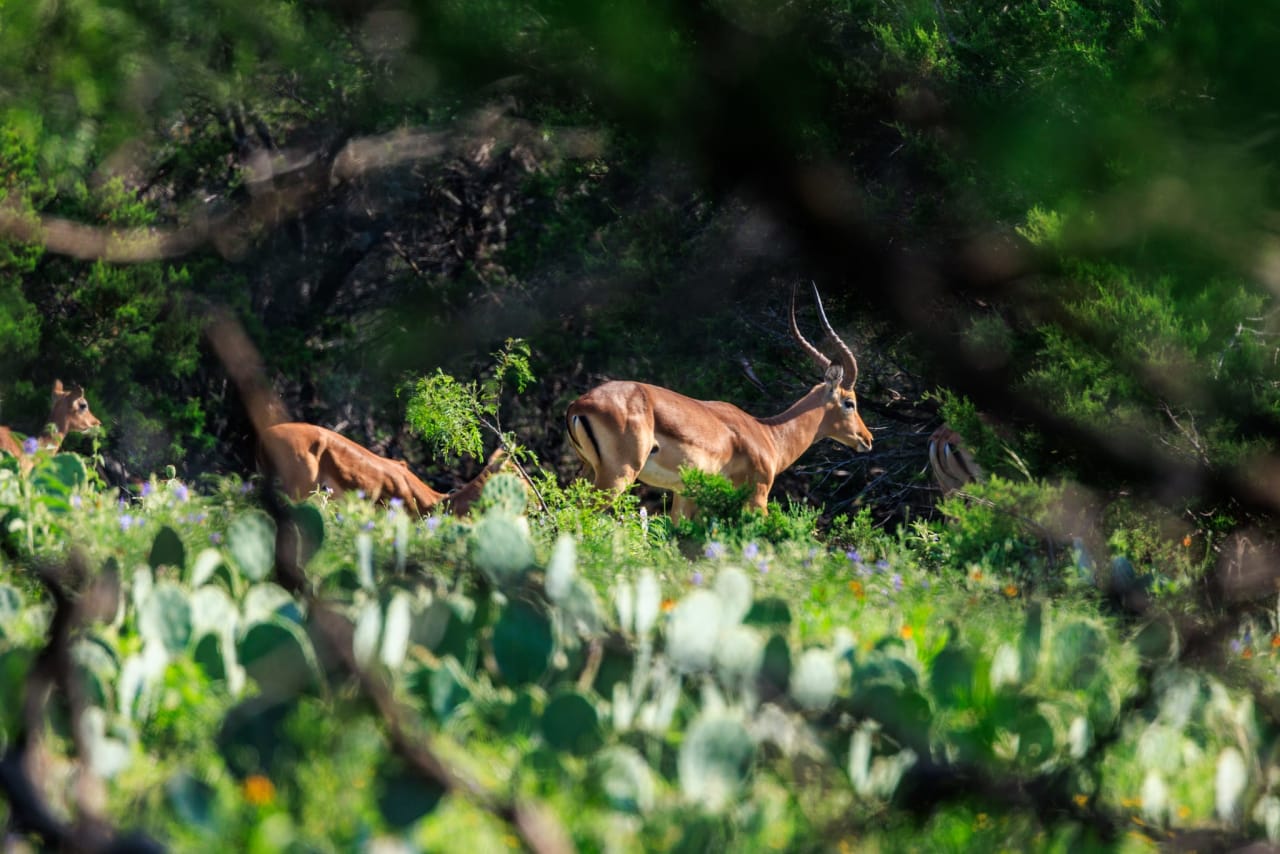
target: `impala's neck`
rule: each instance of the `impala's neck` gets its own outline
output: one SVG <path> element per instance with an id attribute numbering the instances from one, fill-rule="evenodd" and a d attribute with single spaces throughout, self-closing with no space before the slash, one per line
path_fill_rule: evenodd
<path id="1" fill-rule="evenodd" d="M 811 446 L 824 436 L 822 429 L 825 413 L 825 405 L 828 388 L 825 384 L 820 384 L 782 413 L 774 416 L 756 420 L 771 435 L 776 453 L 775 471 L 780 471 L 790 466 Z"/>
<path id="2" fill-rule="evenodd" d="M 411 496 L 416 505 L 417 512 L 422 515 L 426 515 L 431 509 L 445 497 L 444 493 L 437 492 L 411 472 L 406 469 L 406 479 L 412 494 Z"/>

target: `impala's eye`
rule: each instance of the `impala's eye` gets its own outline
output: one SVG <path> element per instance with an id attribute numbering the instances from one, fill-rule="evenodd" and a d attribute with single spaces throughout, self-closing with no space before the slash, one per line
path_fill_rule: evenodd
<path id="1" fill-rule="evenodd" d="M 852 411 L 856 409 L 856 400 L 850 398 L 846 398 L 843 402 L 843 406 L 845 410 Z"/>

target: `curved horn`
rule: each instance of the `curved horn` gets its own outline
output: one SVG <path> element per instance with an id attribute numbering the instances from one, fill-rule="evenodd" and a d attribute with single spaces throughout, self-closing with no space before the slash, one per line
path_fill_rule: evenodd
<path id="1" fill-rule="evenodd" d="M 819 366 L 824 371 L 830 366 L 831 360 L 823 354 L 814 346 L 803 337 L 796 322 L 795 309 L 795 302 L 797 285 L 793 284 L 790 308 L 790 325 L 792 333 L 802 347 Z"/>
<path id="2" fill-rule="evenodd" d="M 821 322 L 826 332 L 835 342 L 841 351 L 843 363 L 846 371 L 843 384 L 847 388 L 852 388 L 858 376 L 858 366 L 855 356 L 847 345 L 834 330 L 828 320 L 815 282 L 810 281 Z"/>

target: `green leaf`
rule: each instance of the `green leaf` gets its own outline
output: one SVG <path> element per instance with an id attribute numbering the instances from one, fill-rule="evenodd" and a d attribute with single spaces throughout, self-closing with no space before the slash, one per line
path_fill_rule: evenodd
<path id="1" fill-rule="evenodd" d="M 791 659 L 789 646 L 784 636 L 774 633 L 766 643 L 760 673 L 761 693 L 763 699 L 768 699 L 787 693 L 791 676 Z"/>
<path id="2" fill-rule="evenodd" d="M 352 636 L 353 655 L 361 668 L 368 669 L 372 667 L 376 658 L 382 626 L 382 613 L 379 603 L 375 600 L 369 600 L 361 607 L 357 616 Z"/>
<path id="3" fill-rule="evenodd" d="M 495 586 L 508 587 L 519 583 L 525 571 L 534 563 L 534 552 L 528 529 L 528 523 L 524 518 L 501 510 L 489 510 L 475 525 L 468 542 L 468 553 L 471 559 L 485 574 Z"/>
<path id="4" fill-rule="evenodd" d="M 289 696 L 299 692 L 313 690 L 318 684 L 318 669 L 310 642 L 298 626 L 274 616 L 270 620 L 252 625 L 236 646 L 236 655 L 249 677 L 255 681 L 264 695 Z"/>
<path id="5" fill-rule="evenodd" d="M 38 490 L 45 493 L 60 495 L 67 495 L 73 489 L 87 482 L 87 471 L 82 457 L 71 453 L 59 453 L 39 461 L 31 473 L 32 479 Z"/>
<path id="6" fill-rule="evenodd" d="M 213 548 L 205 548 L 198 554 L 191 571 L 189 582 L 193 588 L 198 588 L 206 584 L 212 577 L 223 561 L 221 552 Z"/>
<path id="7" fill-rule="evenodd" d="M 666 635 L 666 645 L 668 656 L 676 668 L 684 672 L 705 671 L 711 667 L 719 636 L 723 612 L 721 600 L 714 594 L 705 590 L 699 590 L 686 595 L 673 609 Z"/>
<path id="8" fill-rule="evenodd" d="M 312 504 L 304 502 L 290 507 L 290 517 L 297 529 L 300 539 L 298 553 L 299 564 L 306 565 L 323 544 L 325 535 L 323 516 L 318 508 Z"/>
<path id="9" fill-rule="evenodd" d="M 547 705 L 542 715 L 541 730 L 544 738 L 551 747 L 580 756 L 585 756 L 599 749 L 603 743 L 603 735 L 597 709 L 586 697 L 574 691 L 567 691 L 554 697 Z"/>
<path id="10" fill-rule="evenodd" d="M 71 655 L 75 671 L 83 689 L 85 702 L 94 706 L 107 707 L 111 699 L 110 687 L 115 681 L 119 671 L 119 664 L 114 655 L 100 642 L 87 638 L 82 638 L 74 643 L 71 650 Z"/>
<path id="11" fill-rule="evenodd" d="M 22 611 L 23 607 L 23 599 L 20 591 L 16 588 L 8 585 L 0 584 L 0 639 L 8 636 L 6 629 L 14 623 Z"/>
<path id="12" fill-rule="evenodd" d="M 169 778 L 164 785 L 165 798 L 177 817 L 185 824 L 209 830 L 214 827 L 216 792 L 212 787 L 185 771 L 179 771 Z"/>
<path id="13" fill-rule="evenodd" d="M 198 637 L 208 632 L 222 633 L 235 631 L 240 618 L 235 605 L 225 590 L 217 586 L 207 586 L 196 589 L 190 596 L 192 616 L 192 634 Z"/>
<path id="14" fill-rule="evenodd" d="M 192 616 L 190 603 L 183 588 L 169 581 L 161 581 L 154 588 L 139 611 L 139 631 L 144 639 L 161 644 L 172 656 L 184 651 L 192 635 Z"/>
<path id="15" fill-rule="evenodd" d="M 148 557 L 148 563 L 154 571 L 161 566 L 171 566 L 181 571 L 185 569 L 185 548 L 177 532 L 172 527 L 165 525 L 157 533 Z"/>
<path id="16" fill-rule="evenodd" d="M 219 681 L 226 679 L 229 669 L 224 661 L 223 648 L 219 635 L 212 633 L 207 633 L 200 636 L 192 656 L 196 664 L 203 670 L 210 680 Z"/>
<path id="17" fill-rule="evenodd" d="M 424 778 L 407 767 L 400 759 L 379 763 L 376 784 L 378 810 L 389 827 L 396 831 L 404 831 L 436 808 L 447 791 L 438 783 Z"/>
<path id="18" fill-rule="evenodd" d="M 278 616 L 297 624 L 301 624 L 303 619 L 298 602 L 286 591 L 274 583 L 266 582 L 252 586 L 246 593 L 242 608 L 245 621 L 250 623 L 265 620 L 272 616 Z"/>
<path id="19" fill-rule="evenodd" d="M 653 772 L 648 764 L 634 748 L 618 744 L 602 752 L 595 761 L 594 772 L 605 798 L 614 810 L 641 814 L 651 811 L 656 801 L 656 786 Z"/>
<path id="20" fill-rule="evenodd" d="M 722 714 L 709 714 L 703 713 L 691 724 L 680 747 L 677 762 L 679 783 L 684 797 L 713 811 L 718 811 L 734 802 L 749 770 L 755 747 L 750 735 L 740 721 Z"/>
<path id="21" fill-rule="evenodd" d="M 504 608 L 493 628 L 492 645 L 494 656 L 503 679 L 509 684 L 515 686 L 538 680 L 548 667 L 553 647 L 553 637 L 550 622 L 544 614 L 529 604 L 519 601 L 513 601 Z"/>
<path id="22" fill-rule="evenodd" d="M 728 567 L 717 574 L 714 582 L 713 589 L 721 604 L 721 618 L 725 626 L 741 622 L 749 612 L 752 606 L 753 588 L 751 579 L 741 570 L 735 567 Z"/>
<path id="23" fill-rule="evenodd" d="M 398 669 L 404 662 L 408 649 L 412 625 L 411 602 L 409 594 L 402 590 L 394 594 L 387 606 L 383 623 L 381 657 L 383 664 L 392 669 Z"/>
<path id="24" fill-rule="evenodd" d="M 826 649 L 809 649 L 802 653 L 792 673 L 790 683 L 790 694 L 801 708 L 811 712 L 819 712 L 824 710 L 831 704 L 838 688 L 838 673 L 834 656 Z"/>
<path id="25" fill-rule="evenodd" d="M 778 597 L 766 597 L 755 600 L 743 620 L 747 625 L 785 627 L 791 623 L 790 607 L 786 600 Z"/>
<path id="26" fill-rule="evenodd" d="M 545 587 L 548 597 L 553 603 L 562 604 L 569 594 L 576 576 L 576 545 L 573 537 L 562 534 L 557 540 L 548 561 L 545 579 Z"/>
<path id="27" fill-rule="evenodd" d="M 277 695 L 259 695 L 242 702 L 231 708 L 223 719 L 215 739 L 218 750 L 231 773 L 240 779 L 259 772 L 271 778 L 277 765 L 277 756 L 285 760 L 294 752 L 292 743 L 288 736 L 286 723 L 297 706 L 297 701 L 291 698 L 282 699 Z"/>
<path id="28" fill-rule="evenodd" d="M 237 517 L 227 529 L 227 544 L 230 555 L 243 576 L 254 582 L 265 580 L 273 570 L 275 555 L 275 524 L 269 516 L 259 511 L 250 511 Z"/>
<path id="29" fill-rule="evenodd" d="M 954 707 L 966 704 L 973 698 L 975 673 L 972 657 L 965 651 L 949 645 L 935 657 L 930 666 L 930 688 L 941 703 Z"/>
<path id="30" fill-rule="evenodd" d="M 417 694 L 425 699 L 434 717 L 442 723 L 448 720 L 455 710 L 470 699 L 471 693 L 469 682 L 457 661 L 451 656 L 445 656 L 437 667 L 421 667 L 410 681 Z"/>

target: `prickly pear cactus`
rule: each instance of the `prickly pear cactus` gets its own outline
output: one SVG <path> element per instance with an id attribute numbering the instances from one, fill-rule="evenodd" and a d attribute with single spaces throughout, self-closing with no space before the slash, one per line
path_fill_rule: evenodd
<path id="1" fill-rule="evenodd" d="M 527 493 L 524 485 L 518 477 L 509 473 L 502 472 L 494 475 L 485 485 L 481 496 L 486 507 L 504 511 L 516 515 L 522 515 L 527 507 Z"/>
<path id="2" fill-rule="evenodd" d="M 473 563 L 481 569 L 495 585 L 504 586 L 517 583 L 534 561 L 534 553 L 527 522 L 523 517 L 493 508 L 486 512 L 473 528 L 468 539 L 468 553 Z"/>

